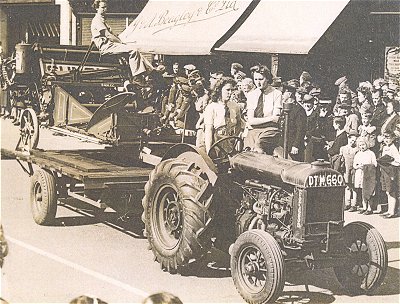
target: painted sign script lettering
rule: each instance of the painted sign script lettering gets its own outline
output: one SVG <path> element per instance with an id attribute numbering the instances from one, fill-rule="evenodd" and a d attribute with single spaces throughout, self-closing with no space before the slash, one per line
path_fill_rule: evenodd
<path id="1" fill-rule="evenodd" d="M 220 1 L 198 2 L 187 1 L 193 4 L 182 9 L 178 9 L 183 6 L 177 2 L 177 11 L 173 11 L 170 9 L 166 9 L 162 10 L 144 18 L 139 18 L 133 21 L 130 27 L 130 32 L 133 33 L 138 30 L 147 29 L 154 29 L 153 35 L 161 31 L 180 26 L 183 26 L 192 23 L 199 22 L 210 19 L 239 10 L 239 6 L 236 0 L 234 1 Z"/>

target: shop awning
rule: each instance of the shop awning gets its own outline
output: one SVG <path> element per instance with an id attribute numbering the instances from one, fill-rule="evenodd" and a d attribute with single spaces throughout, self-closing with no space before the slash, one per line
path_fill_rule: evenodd
<path id="1" fill-rule="evenodd" d="M 249 17 L 240 27 L 227 41 L 217 48 L 217 50 L 228 51 L 255 52 L 297 54 L 307 54 L 337 17 L 350 0 L 318 1 L 310 1 L 288 0 L 281 1 L 273 0 L 262 0 L 256 7 Z"/>
<path id="2" fill-rule="evenodd" d="M 228 51 L 298 54 L 307 54 L 345 7 L 350 0 L 266 0 L 192 1 L 164 1 L 150 0 L 144 9 L 119 37 L 126 43 L 134 43 L 142 52 L 157 53 L 171 55 L 205 55 L 215 50 Z"/>
<path id="3" fill-rule="evenodd" d="M 174 55 L 204 55 L 210 53 L 215 43 L 222 37 L 238 22 L 249 6 L 251 2 L 250 0 L 230 1 L 164 1 L 150 0 L 143 10 L 139 15 L 119 36 L 122 41 L 126 43 L 132 43 L 136 45 L 140 51 L 151 53 L 156 53 Z"/>

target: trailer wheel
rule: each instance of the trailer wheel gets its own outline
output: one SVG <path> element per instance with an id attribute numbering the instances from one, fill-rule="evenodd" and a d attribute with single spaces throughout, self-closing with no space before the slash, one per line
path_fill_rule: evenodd
<path id="1" fill-rule="evenodd" d="M 20 121 L 20 142 L 19 146 L 23 151 L 28 151 L 37 147 L 39 139 L 39 125 L 38 121 L 37 116 L 34 110 L 30 108 L 24 110 L 21 116 Z"/>
<path id="2" fill-rule="evenodd" d="M 210 227 L 215 214 L 211 185 L 205 175 L 198 169 L 180 160 L 174 159 L 169 159 L 159 163 L 151 173 L 145 188 L 145 195 L 142 202 L 144 210 L 142 218 L 145 224 L 145 233 L 156 259 L 163 269 L 174 274 L 178 269 L 199 258 L 206 253 L 211 244 L 211 231 Z"/>
<path id="3" fill-rule="evenodd" d="M 40 169 L 36 170 L 32 178 L 31 187 L 31 211 L 35 222 L 40 225 L 46 225 L 51 223 L 54 219 L 56 214 L 57 208 L 57 202 L 56 181 L 54 176 L 48 170 Z"/>
<path id="4" fill-rule="evenodd" d="M 284 260 L 279 246 L 275 239 L 268 233 L 262 230 L 251 230 L 245 232 L 239 236 L 233 246 L 231 256 L 231 273 L 236 288 L 244 300 L 249 303 L 265 303 L 274 302 L 279 296 L 283 289 L 284 283 Z"/>
<path id="5" fill-rule="evenodd" d="M 345 246 L 348 251 L 349 257 L 348 262 L 341 266 L 333 267 L 338 280 L 341 284 L 349 293 L 354 294 L 370 293 L 381 285 L 386 274 L 388 263 L 388 257 L 386 245 L 380 233 L 371 225 L 363 222 L 352 222 L 344 227 Z"/>

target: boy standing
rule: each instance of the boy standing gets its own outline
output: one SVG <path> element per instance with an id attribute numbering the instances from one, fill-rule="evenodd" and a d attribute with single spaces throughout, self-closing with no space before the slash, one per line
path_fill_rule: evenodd
<path id="1" fill-rule="evenodd" d="M 352 131 L 348 136 L 348 144 L 340 148 L 340 155 L 344 158 L 345 170 L 344 177 L 346 185 L 345 194 L 345 210 L 348 210 L 349 212 L 353 212 L 357 211 L 357 197 L 356 192 L 354 188 L 354 181 L 353 183 L 354 174 L 353 163 L 355 155 L 358 150 L 356 142 L 358 136 L 357 132 Z"/>

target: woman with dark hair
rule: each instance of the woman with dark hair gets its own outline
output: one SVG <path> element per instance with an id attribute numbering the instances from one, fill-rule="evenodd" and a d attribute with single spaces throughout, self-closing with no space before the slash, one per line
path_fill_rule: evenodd
<path id="1" fill-rule="evenodd" d="M 272 80 L 272 76 L 270 70 L 264 65 L 258 65 L 251 68 L 253 79 L 257 89 L 251 92 L 247 98 L 247 105 L 248 125 L 249 131 L 245 139 L 245 145 L 254 151 L 262 153 L 272 154 L 274 149 L 279 145 L 280 137 L 280 132 L 278 122 L 281 113 L 282 105 L 282 92 L 276 89 L 271 86 Z"/>
<path id="2" fill-rule="evenodd" d="M 377 136 L 378 142 L 382 143 L 384 138 L 383 134 L 388 133 L 394 133 L 398 124 L 400 124 L 400 116 L 396 113 L 399 111 L 400 105 L 398 101 L 394 100 L 387 100 L 386 105 L 386 111 L 387 115 L 388 115 L 381 128 L 380 133 L 381 134 Z"/>
<path id="3" fill-rule="evenodd" d="M 129 54 L 129 65 L 131 70 L 132 76 L 138 84 L 143 84 L 137 76 L 142 75 L 146 72 L 150 73 L 153 69 L 152 65 L 144 58 L 134 46 L 125 44 L 112 32 L 110 27 L 105 23 L 105 15 L 107 11 L 107 0 L 94 0 L 93 7 L 97 13 L 93 19 L 91 25 L 92 40 L 102 55 Z"/>
<path id="4" fill-rule="evenodd" d="M 206 107 L 204 111 L 205 141 L 206 152 L 208 153 L 213 143 L 222 138 L 229 136 L 237 136 L 241 131 L 241 118 L 239 105 L 231 101 L 231 97 L 237 83 L 231 77 L 223 77 L 216 82 L 210 97 L 210 102 Z"/>

